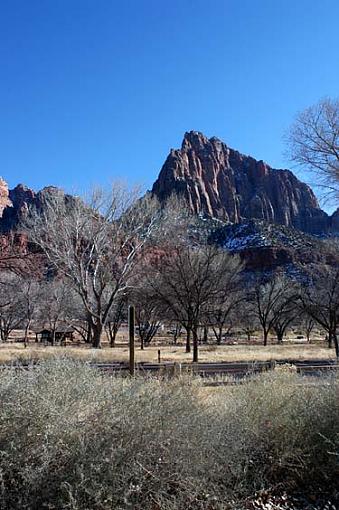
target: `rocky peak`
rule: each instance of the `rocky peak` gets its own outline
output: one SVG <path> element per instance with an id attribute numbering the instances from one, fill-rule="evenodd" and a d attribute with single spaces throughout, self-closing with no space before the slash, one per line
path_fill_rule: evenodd
<path id="1" fill-rule="evenodd" d="M 13 190 L 9 190 L 7 185 L 4 180 L 0 180 L 0 232 L 5 233 L 15 230 L 21 219 L 31 205 L 33 205 L 42 211 L 48 202 L 54 200 L 64 200 L 70 203 L 74 199 L 70 196 L 65 194 L 64 191 L 59 188 L 53 186 L 49 186 L 36 193 L 25 185 L 21 184 L 17 185 Z"/>
<path id="2" fill-rule="evenodd" d="M 22 184 L 18 184 L 13 190 L 10 190 L 9 195 L 10 198 L 14 208 L 21 208 L 24 204 L 25 203 L 30 203 L 34 201 L 35 197 L 35 192 L 26 186 Z"/>
<path id="3" fill-rule="evenodd" d="M 246 219 L 257 219 L 297 228 L 306 232 L 317 233 L 327 231 L 329 227 L 329 219 L 327 214 L 321 210 L 315 196 L 310 187 L 297 179 L 291 171 L 283 169 L 275 170 L 262 160 L 258 161 L 230 148 L 216 137 L 209 139 L 201 133 L 194 131 L 185 133 L 181 148 L 170 152 L 151 191 L 163 202 L 173 193 L 184 196 L 192 212 L 215 218 L 232 223 L 239 223 Z"/>

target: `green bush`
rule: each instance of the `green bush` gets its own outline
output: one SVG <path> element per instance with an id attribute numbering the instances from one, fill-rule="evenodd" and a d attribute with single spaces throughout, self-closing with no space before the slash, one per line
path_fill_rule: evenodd
<path id="1" fill-rule="evenodd" d="M 218 389 L 209 395 L 209 389 L 202 387 L 200 381 L 186 377 L 166 381 L 109 377 L 79 363 L 61 360 L 46 362 L 36 369 L 28 372 L 1 371 L 0 379 L 0 509 L 70 509 L 74 510 L 143 509 L 159 510 L 228 508 L 227 502 L 247 497 L 262 489 L 295 491 L 334 487 L 338 480 L 339 428 L 338 384 L 334 380 L 326 385 L 305 385 L 293 374 L 267 374 L 246 384 Z"/>

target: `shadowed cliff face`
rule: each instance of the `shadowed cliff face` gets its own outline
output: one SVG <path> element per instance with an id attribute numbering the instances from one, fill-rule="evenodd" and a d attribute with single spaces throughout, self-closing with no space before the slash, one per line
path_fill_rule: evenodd
<path id="1" fill-rule="evenodd" d="M 27 212 L 30 206 L 34 205 L 38 210 L 43 211 L 46 201 L 53 200 L 63 200 L 67 203 L 72 204 L 72 201 L 77 199 L 69 195 L 65 194 L 63 190 L 52 186 L 46 187 L 37 193 L 24 185 L 20 184 L 12 190 L 8 190 L 7 184 L 0 178 L 0 233 L 6 234 L 16 229 L 19 225 L 20 221 Z"/>
<path id="2" fill-rule="evenodd" d="M 320 209 L 316 198 L 310 187 L 297 179 L 290 170 L 275 170 L 265 163 L 231 149 L 215 137 L 209 139 L 199 132 L 193 131 L 186 133 L 180 150 L 171 150 L 157 180 L 153 186 L 152 192 L 162 201 L 166 200 L 173 192 L 185 196 L 192 211 L 233 223 L 239 223 L 244 219 L 258 219 L 293 227 L 311 233 L 321 233 L 329 230 L 331 222 L 327 214 Z"/>

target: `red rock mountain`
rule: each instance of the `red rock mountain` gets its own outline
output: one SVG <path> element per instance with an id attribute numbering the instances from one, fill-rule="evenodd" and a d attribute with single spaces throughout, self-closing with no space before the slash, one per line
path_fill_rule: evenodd
<path id="1" fill-rule="evenodd" d="M 192 211 L 205 216 L 222 220 L 226 223 L 240 224 L 248 220 L 263 220 L 269 223 L 292 227 L 311 234 L 319 234 L 331 231 L 339 232 L 339 208 L 331 217 L 321 210 L 314 194 L 310 187 L 296 178 L 290 170 L 275 170 L 265 163 L 244 155 L 230 148 L 216 137 L 209 139 L 201 133 L 194 131 L 185 133 L 181 149 L 171 150 L 151 191 L 163 202 L 174 192 L 185 197 Z M 4 180 L 0 177 L 0 232 L 7 233 L 16 228 L 20 219 L 29 206 L 33 204 L 39 209 L 43 209 L 45 201 L 56 197 L 64 199 L 71 205 L 75 198 L 52 186 L 47 187 L 37 193 L 21 184 L 10 190 Z"/>
<path id="2" fill-rule="evenodd" d="M 230 148 L 216 137 L 209 139 L 201 133 L 194 131 L 185 133 L 181 149 L 177 150 L 172 149 L 163 166 L 157 180 L 153 186 L 152 191 L 163 203 L 173 192 L 184 196 L 193 212 L 220 219 L 224 221 L 237 224 L 246 219 L 257 219 L 292 227 L 310 233 L 316 234 L 326 232 L 331 229 L 332 218 L 322 211 L 313 192 L 309 186 L 297 179 L 291 171 L 283 169 L 275 170 L 264 162 L 242 154 Z M 333 221 L 338 226 L 338 213 L 334 213 Z"/>
<path id="3" fill-rule="evenodd" d="M 0 233 L 6 234 L 11 231 L 15 230 L 21 218 L 31 205 L 34 205 L 38 210 L 42 210 L 46 201 L 54 197 L 58 197 L 67 201 L 71 201 L 75 199 L 70 195 L 65 194 L 61 189 L 51 186 L 46 187 L 37 193 L 29 188 L 22 184 L 17 185 L 13 190 L 9 190 L 6 182 L 0 177 Z"/>

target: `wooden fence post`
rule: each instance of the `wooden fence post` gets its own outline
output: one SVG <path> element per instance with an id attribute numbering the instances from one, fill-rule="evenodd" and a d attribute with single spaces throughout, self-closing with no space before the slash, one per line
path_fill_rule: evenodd
<path id="1" fill-rule="evenodd" d="M 132 305 L 129 306 L 128 315 L 129 338 L 129 371 L 131 376 L 134 376 L 135 370 L 135 307 Z"/>

